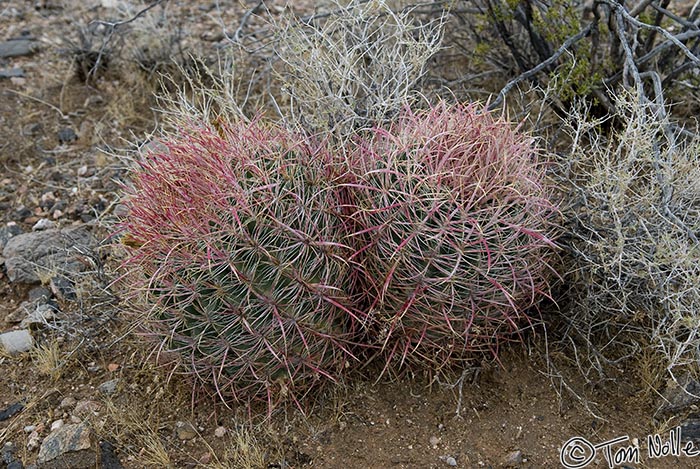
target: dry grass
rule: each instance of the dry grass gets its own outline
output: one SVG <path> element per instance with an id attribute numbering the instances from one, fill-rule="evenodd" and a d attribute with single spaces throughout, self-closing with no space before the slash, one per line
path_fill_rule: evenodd
<path id="1" fill-rule="evenodd" d="M 290 97 L 289 109 L 281 112 L 291 121 L 313 132 L 328 132 L 341 137 L 347 136 L 357 129 L 388 122 L 404 108 L 419 101 L 420 86 L 429 60 L 440 48 L 445 15 L 424 23 L 416 22 L 411 9 L 394 9 L 384 0 L 369 2 L 354 0 L 349 2 L 331 1 L 325 8 L 332 13 L 326 16 L 322 12 L 309 20 L 290 18 L 275 25 L 279 40 L 276 52 L 283 65 L 278 70 L 278 79 L 282 84 L 282 88 Z"/>
<path id="2" fill-rule="evenodd" d="M 46 343 L 37 345 L 31 350 L 30 355 L 36 370 L 41 374 L 50 377 L 55 383 L 63 376 L 63 372 L 67 369 L 70 362 L 71 354 L 64 354 L 61 350 L 60 344 L 56 340 L 52 340 Z"/>
<path id="3" fill-rule="evenodd" d="M 173 462 L 160 434 L 160 413 L 151 409 L 118 403 L 107 399 L 104 403 L 104 414 L 108 423 L 103 426 L 103 430 L 109 428 L 109 436 L 119 443 L 120 447 L 131 450 L 133 456 L 145 467 L 173 467 Z"/>

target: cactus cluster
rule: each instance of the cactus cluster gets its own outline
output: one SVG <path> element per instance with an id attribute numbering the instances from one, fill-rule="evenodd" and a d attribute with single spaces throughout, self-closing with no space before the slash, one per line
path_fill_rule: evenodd
<path id="1" fill-rule="evenodd" d="M 448 106 L 443 104 L 423 113 L 406 112 L 390 130 L 376 129 L 373 136 L 354 152 L 351 166 L 355 172 L 353 223 L 361 228 L 362 260 L 365 274 L 364 307 L 372 313 L 375 327 L 374 340 L 384 350 L 387 364 L 401 365 L 408 360 L 437 369 L 470 357 L 475 352 L 496 354 L 500 339 L 515 337 L 522 326 L 529 323 L 528 311 L 548 292 L 548 259 L 552 246 L 552 216 L 555 211 L 543 184 L 544 169 L 537 164 L 530 139 L 513 131 L 509 123 L 486 114 L 476 105 Z"/>
<path id="2" fill-rule="evenodd" d="M 132 291 L 148 306 L 143 322 L 146 332 L 158 340 L 158 350 L 177 352 L 187 372 L 213 387 L 225 401 L 265 400 L 271 407 L 284 398 L 300 399 L 317 384 L 337 380 L 362 357 L 382 357 L 386 368 L 411 363 L 438 369 L 483 352 L 495 354 L 502 339 L 516 338 L 521 326 L 529 324 L 529 311 L 546 293 L 554 209 L 543 186 L 543 169 L 537 162 L 531 141 L 477 106 L 441 105 L 422 113 L 405 112 L 392 127 L 361 132 L 349 148 L 339 149 L 261 122 L 187 126 L 165 138 L 160 149 L 145 155 L 136 169 L 125 201 L 130 213 L 122 224 L 130 251 L 124 263 Z"/>
<path id="3" fill-rule="evenodd" d="M 142 323 L 147 333 L 161 341 L 158 349 L 179 352 L 186 369 L 202 382 L 213 384 L 218 394 L 227 401 L 265 400 L 272 406 L 282 397 L 298 398 L 319 382 L 336 377 L 352 359 L 351 343 L 357 318 L 342 283 L 348 269 L 349 248 L 336 241 L 339 225 L 333 163 L 325 148 L 314 146 L 279 128 L 267 127 L 257 122 L 184 129 L 145 157 L 133 174 L 133 183 L 125 198 L 130 214 L 123 224 L 132 252 L 125 262 L 129 282 L 136 282 L 151 310 Z"/>

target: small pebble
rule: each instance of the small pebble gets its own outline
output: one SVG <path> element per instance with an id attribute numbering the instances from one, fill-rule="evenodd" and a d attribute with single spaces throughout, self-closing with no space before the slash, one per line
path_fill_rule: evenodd
<path id="1" fill-rule="evenodd" d="M 62 419 L 58 419 L 52 423 L 50 428 L 52 432 L 60 428 L 64 425 L 64 420 Z"/>
<path id="2" fill-rule="evenodd" d="M 435 436 L 431 436 L 429 440 L 430 446 L 434 448 L 436 448 L 439 442 L 439 438 L 438 438 Z"/>
<path id="3" fill-rule="evenodd" d="M 197 432 L 195 428 L 188 422 L 178 421 L 175 428 L 177 436 L 180 440 L 192 440 L 197 436 Z"/>
<path id="4" fill-rule="evenodd" d="M 41 123 L 30 123 L 23 127 L 22 132 L 22 134 L 29 136 L 35 136 L 40 134 L 42 130 L 43 127 Z"/>
<path id="5" fill-rule="evenodd" d="M 35 431 L 37 427 L 35 426 L 37 425 L 28 425 L 23 428 L 24 432 L 29 434 Z"/>
<path id="6" fill-rule="evenodd" d="M 76 399 L 71 396 L 66 396 L 68 397 L 63 398 L 60 403 L 59 406 L 60 409 L 64 409 L 74 407 L 76 403 Z"/>
<path id="7" fill-rule="evenodd" d="M 504 466 L 509 467 L 515 467 L 521 465 L 523 462 L 523 454 L 521 450 L 517 450 L 509 453 L 504 459 Z"/>
<path id="8" fill-rule="evenodd" d="M 58 131 L 58 139 L 60 144 L 66 143 L 70 143 L 77 140 L 78 136 L 72 128 L 64 128 Z"/>
<path id="9" fill-rule="evenodd" d="M 41 231 L 53 228 L 55 228 L 56 224 L 54 221 L 47 219 L 42 218 L 37 221 L 32 227 L 32 231 Z"/>
<path id="10" fill-rule="evenodd" d="M 450 456 L 446 458 L 445 461 L 449 466 L 455 467 L 457 466 L 457 462 L 455 458 L 451 456 Z"/>
<path id="11" fill-rule="evenodd" d="M 221 426 L 220 426 L 216 428 L 214 434 L 216 437 L 221 438 L 227 433 L 227 429 L 225 427 Z"/>
<path id="12" fill-rule="evenodd" d="M 40 445 L 41 441 L 41 439 L 37 430 L 34 430 L 29 436 L 27 442 L 27 448 L 29 451 L 33 451 L 37 449 Z"/>
<path id="13" fill-rule="evenodd" d="M 103 394 L 108 395 L 114 394 L 116 391 L 120 379 L 116 378 L 105 382 L 98 386 L 98 390 Z"/>

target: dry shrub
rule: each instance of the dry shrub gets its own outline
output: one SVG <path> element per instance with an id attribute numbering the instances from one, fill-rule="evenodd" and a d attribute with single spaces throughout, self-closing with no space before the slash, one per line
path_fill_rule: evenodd
<path id="1" fill-rule="evenodd" d="M 585 109 L 574 110 L 567 128 L 573 141 L 570 152 L 560 161 L 557 172 L 565 200 L 563 210 L 567 234 L 563 241 L 569 252 L 566 285 L 571 305 L 564 305 L 565 338 L 576 344 L 578 363 L 588 377 L 592 372 L 602 375 L 607 365 L 632 356 L 640 349 L 639 343 L 650 343 L 662 357 L 667 370 L 673 375 L 675 368 L 696 365 L 700 355 L 700 248 L 697 238 L 700 234 L 700 164 L 697 142 L 673 126 L 664 109 L 623 92 L 617 102 L 618 116 L 592 121 Z M 609 137 L 604 136 L 607 126 L 614 127 Z"/>
<path id="2" fill-rule="evenodd" d="M 356 129 L 388 122 L 403 108 L 417 101 L 421 82 L 429 60 L 440 48 L 444 15 L 424 23 L 415 21 L 411 9 L 394 10 L 383 0 L 369 2 L 353 0 L 345 5 L 338 1 L 331 2 L 332 11 L 327 14 L 319 14 L 310 19 L 291 18 L 278 26 L 278 56 L 284 65 L 278 72 L 284 91 L 289 94 L 291 120 L 312 132 L 330 131 L 337 136 L 346 136 Z"/>

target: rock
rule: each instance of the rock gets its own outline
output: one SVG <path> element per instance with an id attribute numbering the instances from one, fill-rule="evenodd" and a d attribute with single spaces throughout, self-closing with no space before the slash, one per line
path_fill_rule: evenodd
<path id="1" fill-rule="evenodd" d="M 25 329 L 11 331 L 0 334 L 0 345 L 8 354 L 13 355 L 29 351 L 33 345 L 33 339 L 29 330 Z"/>
<path id="2" fill-rule="evenodd" d="M 670 380 L 663 395 L 664 401 L 659 410 L 662 414 L 670 414 L 682 412 L 694 405 L 700 404 L 700 382 L 689 376 L 685 376 L 676 381 Z"/>
<path id="3" fill-rule="evenodd" d="M 41 442 L 41 438 L 38 430 L 35 430 L 28 436 L 26 448 L 31 452 L 35 450 L 40 446 Z"/>
<path id="4" fill-rule="evenodd" d="M 511 451 L 508 455 L 506 455 L 503 461 L 503 465 L 506 467 L 517 467 L 523 463 L 523 454 L 521 450 Z"/>
<path id="5" fill-rule="evenodd" d="M 0 79 L 3 79 L 17 77 L 24 77 L 25 75 L 24 71 L 22 68 L 16 67 L 15 68 L 7 69 L 0 69 Z"/>
<path id="6" fill-rule="evenodd" d="M 227 432 L 227 430 L 226 428 L 222 426 L 219 426 L 215 429 L 214 434 L 217 438 L 221 438 L 225 436 Z"/>
<path id="7" fill-rule="evenodd" d="M 54 228 L 56 227 L 56 223 L 53 221 L 48 219 L 44 219 L 42 218 L 35 223 L 32 228 L 32 231 L 41 231 Z"/>
<path id="8" fill-rule="evenodd" d="M 32 302 L 36 304 L 42 304 L 46 303 L 50 300 L 52 295 L 51 291 L 47 288 L 43 286 L 38 286 L 30 289 L 28 293 L 28 301 Z"/>
<path id="9" fill-rule="evenodd" d="M 35 136 L 40 135 L 43 129 L 43 125 L 40 123 L 30 123 L 26 125 L 25 125 L 22 130 L 22 134 L 28 136 Z"/>
<path id="10" fill-rule="evenodd" d="M 46 303 L 42 304 L 38 304 L 28 316 L 21 321 L 20 327 L 34 330 L 42 327 L 46 325 L 55 318 L 57 309 L 53 305 Z"/>
<path id="11" fill-rule="evenodd" d="M 68 128 L 63 128 L 59 130 L 57 134 L 58 138 L 60 144 L 75 142 L 78 138 L 78 136 L 72 128 Z"/>
<path id="12" fill-rule="evenodd" d="M 10 442 L 6 442 L 3 447 L 0 460 L 5 464 L 7 469 L 23 469 L 24 467 L 21 461 L 15 457 L 16 447 Z"/>
<path id="13" fill-rule="evenodd" d="M 77 402 L 73 411 L 72 415 L 81 419 L 85 419 L 96 416 L 98 415 L 100 410 L 101 410 L 101 406 L 98 402 L 90 400 L 82 400 Z"/>
<path id="14" fill-rule="evenodd" d="M 57 299 L 63 301 L 73 301 L 77 298 L 73 282 L 69 279 L 62 275 L 58 275 L 51 278 L 49 284 L 52 292 Z"/>
<path id="15" fill-rule="evenodd" d="M 439 458 L 449 466 L 454 467 L 458 466 L 457 465 L 457 462 L 455 458 L 451 456 L 442 456 Z"/>
<path id="16" fill-rule="evenodd" d="M 100 441 L 101 455 L 101 464 L 100 469 L 124 469 L 120 461 L 116 455 L 114 450 L 114 446 L 108 441 Z"/>
<path id="17" fill-rule="evenodd" d="M 53 229 L 17 235 L 9 239 L 4 247 L 2 255 L 5 259 L 5 264 L 7 275 L 11 282 L 30 283 L 40 283 L 40 275 L 44 276 L 48 273 L 61 272 L 66 275 L 75 274 L 81 272 L 85 269 L 85 264 L 80 261 L 79 251 L 91 249 L 96 243 L 87 226 L 78 226 L 59 230 Z"/>
<path id="18" fill-rule="evenodd" d="M 59 405 L 59 409 L 67 409 L 71 408 L 75 406 L 77 402 L 75 398 L 71 396 L 66 396 L 66 397 L 62 399 Z"/>
<path id="19" fill-rule="evenodd" d="M 693 441 L 697 445 L 700 441 L 700 419 L 698 415 L 691 416 L 682 423 L 681 424 L 681 432 L 682 438 L 684 442 L 689 441 Z"/>
<path id="20" fill-rule="evenodd" d="M 32 432 L 36 431 L 37 427 L 36 425 L 28 425 L 23 428 L 23 431 L 28 434 L 32 433 Z"/>
<path id="21" fill-rule="evenodd" d="M 0 250 L 3 250 L 8 240 L 13 237 L 22 234 L 23 232 L 19 225 L 13 223 L 2 227 L 0 227 Z"/>
<path id="22" fill-rule="evenodd" d="M 52 423 L 50 428 L 52 432 L 64 426 L 64 420 L 62 419 L 58 419 Z"/>
<path id="23" fill-rule="evenodd" d="M 55 305 L 49 303 L 50 292 L 46 288 L 41 287 L 42 291 L 30 291 L 28 301 L 24 301 L 13 311 L 5 316 L 5 322 L 12 324 L 18 322 L 24 324 L 20 327 L 25 328 L 29 325 L 35 322 L 41 322 L 42 324 L 47 320 L 52 318 L 56 309 Z"/>
<path id="24" fill-rule="evenodd" d="M 432 448 L 436 448 L 439 442 L 439 438 L 435 437 L 436 436 L 431 436 L 429 440 L 430 445 Z"/>
<path id="25" fill-rule="evenodd" d="M 8 407 L 1 411 L 0 412 L 0 422 L 8 419 L 15 415 L 24 409 L 24 404 L 20 402 L 16 402 Z"/>
<path id="26" fill-rule="evenodd" d="M 197 432 L 193 425 L 188 422 L 178 421 L 175 428 L 177 437 L 181 440 L 192 440 L 197 436 Z"/>
<path id="27" fill-rule="evenodd" d="M 99 448 L 94 443 L 94 438 L 88 426 L 84 424 L 64 425 L 50 433 L 44 440 L 39 451 L 37 463 L 39 469 L 56 469 L 60 468 L 85 469 L 99 467 Z"/>
<path id="28" fill-rule="evenodd" d="M 7 314 L 4 319 L 6 323 L 11 324 L 19 323 L 29 316 L 29 315 L 35 307 L 34 303 L 28 301 L 24 301 L 13 311 Z"/>
<path id="29" fill-rule="evenodd" d="M 10 442 L 8 442 L 3 445 L 1 457 L 3 463 L 8 464 L 15 459 L 14 454 L 16 450 L 15 446 Z"/>
<path id="30" fill-rule="evenodd" d="M 39 49 L 39 45 L 36 41 L 28 39 L 16 39 L 0 43 L 0 58 L 5 58 L 25 56 L 33 54 Z"/>
<path id="31" fill-rule="evenodd" d="M 114 379 L 110 380 L 103 383 L 98 386 L 98 391 L 105 395 L 111 395 L 115 393 L 117 389 L 119 382 L 119 378 Z"/>

